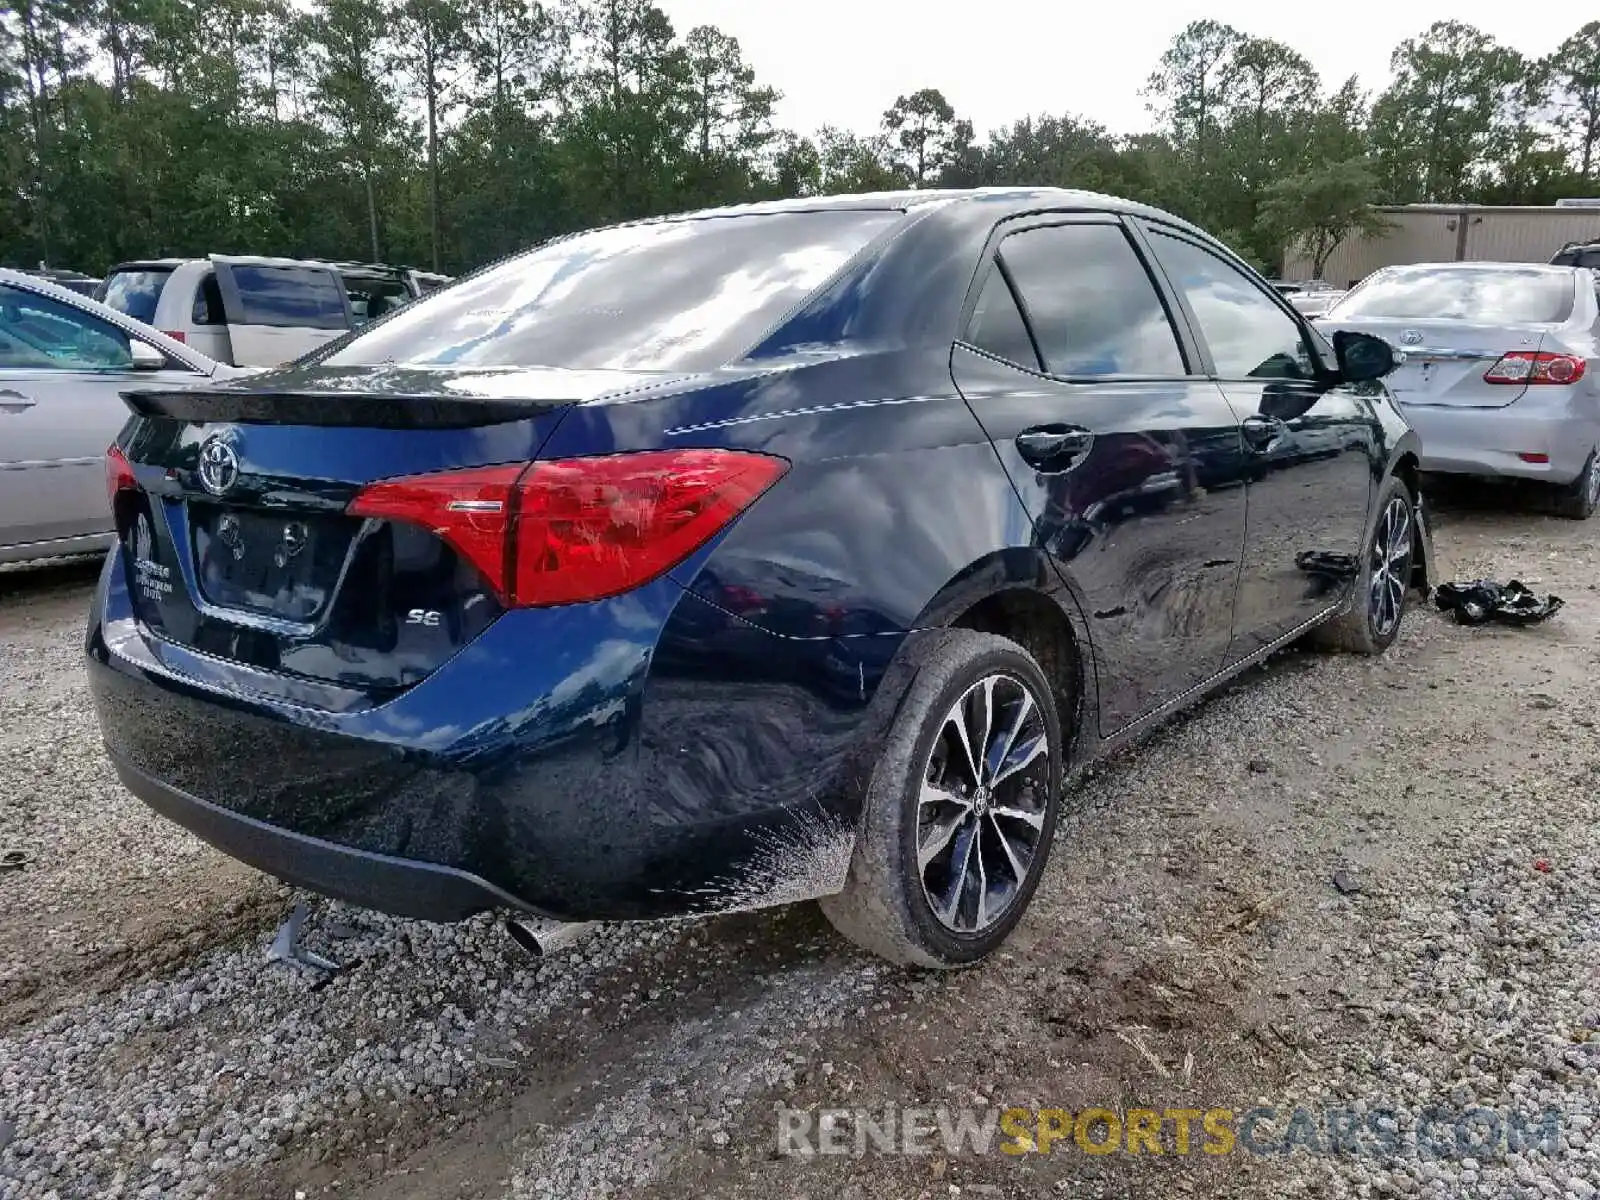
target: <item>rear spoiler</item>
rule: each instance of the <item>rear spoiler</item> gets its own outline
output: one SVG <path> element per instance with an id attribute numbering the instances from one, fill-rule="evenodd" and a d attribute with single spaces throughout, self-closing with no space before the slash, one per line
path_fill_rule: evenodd
<path id="1" fill-rule="evenodd" d="M 477 427 L 531 419 L 566 406 L 567 400 L 526 400 L 460 396 L 418 395 L 369 395 L 319 391 L 236 391 L 219 389 L 187 388 L 179 390 L 133 390 L 121 392 L 124 403 L 135 415 L 167 418 L 198 423 L 229 423 L 401 429 L 444 429 Z"/>

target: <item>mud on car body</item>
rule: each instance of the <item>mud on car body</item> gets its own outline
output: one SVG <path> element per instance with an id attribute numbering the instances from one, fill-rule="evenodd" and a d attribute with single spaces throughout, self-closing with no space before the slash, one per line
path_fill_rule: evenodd
<path id="1" fill-rule="evenodd" d="M 952 966 L 983 958 L 1020 919 L 1047 860 L 1069 770 L 1156 723 L 1279 646 L 1307 634 L 1348 649 L 1380 653 L 1398 634 L 1406 593 L 1430 558 L 1412 435 L 1383 392 L 1388 346 L 1355 334 L 1333 347 L 1219 243 L 1163 213 L 1088 193 L 1002 189 L 783 201 L 577 234 L 489 268 L 291 366 L 200 391 L 140 393 L 107 467 L 120 541 L 106 561 L 86 640 L 93 690 L 108 750 L 124 783 L 150 805 L 234 855 L 294 884 L 394 913 L 446 921 L 501 906 L 560 921 L 654 918 L 817 898 L 841 931 L 897 962 Z"/>

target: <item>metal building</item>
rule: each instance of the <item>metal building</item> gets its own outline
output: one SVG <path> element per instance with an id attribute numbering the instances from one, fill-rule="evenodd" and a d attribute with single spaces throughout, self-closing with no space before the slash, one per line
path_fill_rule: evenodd
<path id="1" fill-rule="evenodd" d="M 1571 241 L 1600 240 L 1600 209 L 1577 206 L 1523 207 L 1420 204 L 1380 208 L 1389 228 L 1376 237 L 1354 235 L 1336 247 L 1323 272 L 1325 280 L 1344 288 L 1382 266 L 1424 262 L 1453 261 L 1516 261 L 1547 262 L 1556 251 Z M 1311 257 L 1292 250 L 1286 257 L 1283 279 L 1300 280 L 1312 278 Z"/>

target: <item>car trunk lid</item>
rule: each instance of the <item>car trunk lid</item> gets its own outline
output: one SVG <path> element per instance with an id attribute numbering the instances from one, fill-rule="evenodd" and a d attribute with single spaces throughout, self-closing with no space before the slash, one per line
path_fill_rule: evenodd
<path id="1" fill-rule="evenodd" d="M 484 372 L 326 371 L 299 369 L 198 389 L 128 393 L 124 398 L 136 415 L 117 443 L 135 484 L 116 492 L 115 510 L 136 614 L 149 634 L 226 660 L 366 691 L 376 699 L 417 683 L 472 640 L 505 609 L 496 588 L 469 552 L 423 524 L 352 514 L 351 503 L 373 482 L 397 477 L 491 468 L 501 463 L 513 477 L 535 458 L 568 407 L 611 390 L 639 386 L 634 373 L 545 371 Z"/>
<path id="2" fill-rule="evenodd" d="M 1484 377 L 1506 353 L 1538 353 L 1546 338 L 1546 327 L 1540 325 L 1506 326 L 1450 320 L 1369 319 L 1325 322 L 1324 330 L 1343 329 L 1380 336 L 1404 354 L 1404 361 L 1384 380 L 1399 403 L 1464 408 L 1496 408 L 1510 405 L 1525 393 L 1527 384 L 1490 383 Z"/>

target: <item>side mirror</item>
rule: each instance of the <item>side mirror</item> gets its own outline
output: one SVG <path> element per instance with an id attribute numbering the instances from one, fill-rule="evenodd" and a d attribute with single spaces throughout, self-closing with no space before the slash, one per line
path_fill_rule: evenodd
<path id="1" fill-rule="evenodd" d="M 141 371 L 160 370 L 164 369 L 169 365 L 166 357 L 161 351 L 137 338 L 130 338 L 128 342 L 132 369 Z"/>
<path id="2" fill-rule="evenodd" d="M 1392 346 L 1386 340 L 1370 334 L 1340 330 L 1333 334 L 1332 342 L 1339 365 L 1341 378 L 1346 382 L 1363 382 L 1379 379 L 1393 371 L 1402 360 Z"/>

